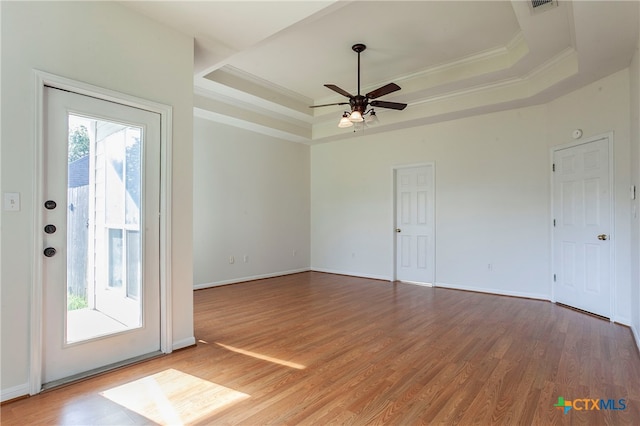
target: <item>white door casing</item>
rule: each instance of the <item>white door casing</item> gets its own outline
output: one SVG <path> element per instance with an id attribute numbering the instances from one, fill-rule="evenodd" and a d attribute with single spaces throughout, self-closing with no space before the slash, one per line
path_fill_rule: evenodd
<path id="1" fill-rule="evenodd" d="M 613 312 L 612 302 L 613 212 L 612 144 L 610 136 L 599 136 L 583 142 L 554 148 L 553 153 L 553 248 L 554 298 L 557 302 L 612 319 Z"/>
<path id="2" fill-rule="evenodd" d="M 395 251 L 395 271 L 396 279 L 400 281 L 422 284 L 433 285 L 435 278 L 435 205 L 434 165 L 430 164 L 421 166 L 397 168 L 395 172 L 395 227 L 394 232 L 396 236 Z"/>
<path id="3" fill-rule="evenodd" d="M 161 352 L 168 353 L 172 352 L 171 271 L 171 166 L 172 138 L 172 107 L 162 104 L 34 69 L 35 95 L 35 166 L 33 203 L 36 207 L 33 213 L 33 274 L 31 282 L 30 336 L 30 353 L 29 392 L 32 396 L 42 391 L 44 355 L 44 339 L 46 335 L 44 328 L 44 274 L 50 272 L 44 267 L 43 252 L 47 242 L 42 231 L 46 223 L 42 202 L 45 198 L 46 177 L 45 170 L 45 87 L 49 86 L 103 100 L 112 102 L 155 113 L 160 116 L 159 130 L 160 158 L 156 159 L 160 171 L 159 206 L 159 263 L 157 275 L 159 276 L 160 318 L 159 339 Z"/>

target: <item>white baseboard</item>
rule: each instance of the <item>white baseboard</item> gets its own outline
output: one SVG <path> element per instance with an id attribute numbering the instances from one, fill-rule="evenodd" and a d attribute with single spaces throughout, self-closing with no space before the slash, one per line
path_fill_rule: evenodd
<path id="1" fill-rule="evenodd" d="M 619 324 L 631 327 L 631 322 L 630 318 L 619 316 L 613 316 L 611 320 L 616 323 Z"/>
<path id="2" fill-rule="evenodd" d="M 548 301 L 555 303 L 549 295 L 532 293 L 507 291 L 500 289 L 491 289 L 467 286 L 463 286 L 437 282 L 434 287 L 439 287 L 460 290 L 470 291 L 498 295 L 517 297 L 525 298 Z M 631 322 L 629 318 L 620 316 L 615 316 L 610 319 L 615 323 L 630 327 Z M 634 335 L 639 348 L 640 350 L 640 337 L 636 331 L 634 331 Z"/>
<path id="3" fill-rule="evenodd" d="M 196 342 L 195 337 L 189 337 L 189 338 L 178 340 L 180 341 L 174 341 L 172 346 L 172 350 L 176 350 L 195 345 Z"/>
<path id="4" fill-rule="evenodd" d="M 9 388 L 0 390 L 0 402 L 4 402 L 12 399 L 29 395 L 29 382 Z"/>
<path id="5" fill-rule="evenodd" d="M 389 281 L 393 281 L 392 277 L 386 276 L 368 274 L 364 274 L 359 272 L 355 272 L 336 270 L 321 268 L 312 267 L 311 270 L 312 271 L 342 275 L 380 280 Z"/>
<path id="6" fill-rule="evenodd" d="M 639 330 L 635 327 L 633 325 L 630 327 L 638 350 L 640 353 L 640 330 Z"/>
<path id="7" fill-rule="evenodd" d="M 201 289 L 224 285 L 269 278 L 294 274 L 309 271 L 309 268 L 300 268 L 302 269 L 290 270 L 252 276 L 236 278 L 228 280 L 206 283 L 194 284 L 194 289 Z"/>
<path id="8" fill-rule="evenodd" d="M 502 289 L 484 288 L 480 287 L 464 286 L 444 283 L 440 282 L 436 282 L 434 287 L 439 287 L 460 290 L 470 291 L 498 295 L 517 297 L 535 299 L 541 300 L 550 301 L 550 295 L 531 293 L 522 292 L 506 291 Z"/>

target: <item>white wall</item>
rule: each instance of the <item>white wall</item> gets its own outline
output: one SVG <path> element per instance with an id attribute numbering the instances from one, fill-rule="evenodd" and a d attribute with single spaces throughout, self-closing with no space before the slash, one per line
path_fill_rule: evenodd
<path id="1" fill-rule="evenodd" d="M 632 226 L 630 259 L 632 267 L 631 270 L 631 323 L 638 348 L 640 348 L 640 218 L 640 107 L 640 38 L 629 70 L 630 82 L 630 96 L 631 100 L 630 105 L 630 120 L 631 124 L 630 128 L 631 152 L 630 158 L 631 168 L 631 183 L 636 186 L 636 200 L 632 201 L 632 205 L 631 226 Z"/>
<path id="2" fill-rule="evenodd" d="M 2 170 L 2 192 L 17 192 L 21 193 L 22 209 L 18 212 L 2 212 L 1 328 L 1 379 L 2 399 L 12 398 L 28 392 L 29 365 L 30 295 L 33 265 L 41 260 L 32 258 L 33 235 L 42 231 L 33 228 L 35 210 L 41 208 L 41 200 L 33 200 L 35 149 L 35 83 L 33 68 L 109 89 L 173 106 L 173 168 L 172 237 L 173 327 L 174 347 L 193 341 L 192 258 L 192 142 L 193 40 L 133 12 L 116 2 L 0 2 L 2 23 L 2 73 Z"/>
<path id="3" fill-rule="evenodd" d="M 571 130 L 582 127 L 586 137 L 610 131 L 615 131 L 617 291 L 616 319 L 628 323 L 630 317 L 629 298 L 629 152 L 629 81 L 626 69 L 547 105 L 524 108 L 370 136 L 357 134 L 349 139 L 311 147 L 311 268 L 318 270 L 391 279 L 393 271 L 393 206 L 392 167 L 400 165 L 434 161 L 436 177 L 436 283 L 445 286 L 548 299 L 551 295 L 550 222 L 550 147 L 572 141 Z"/>
<path id="4" fill-rule="evenodd" d="M 436 211 L 436 281 L 442 285 L 474 288 L 537 297 L 549 294 L 549 283 L 547 222 L 549 209 L 548 191 L 549 155 L 543 127 L 535 124 L 545 119 L 543 106 L 481 116 L 371 136 L 355 136 L 350 139 L 312 147 L 312 269 L 322 270 L 391 279 L 393 272 L 393 166 L 435 161 Z"/>
<path id="5" fill-rule="evenodd" d="M 309 199 L 309 147 L 302 144 L 286 141 L 198 118 L 194 118 L 194 284 L 199 288 L 309 269 L 310 226 Z M 229 263 L 230 255 L 235 258 L 234 264 Z"/>

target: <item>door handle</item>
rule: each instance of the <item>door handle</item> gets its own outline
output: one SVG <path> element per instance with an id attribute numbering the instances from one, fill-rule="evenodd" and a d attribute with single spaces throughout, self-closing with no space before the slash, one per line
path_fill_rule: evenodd
<path id="1" fill-rule="evenodd" d="M 396 233 L 400 233 L 401 231 L 401 229 L 400 228 L 396 228 L 395 231 Z"/>
<path id="2" fill-rule="evenodd" d="M 601 234 L 597 236 L 598 239 L 603 241 L 608 239 L 608 236 L 605 234 Z"/>

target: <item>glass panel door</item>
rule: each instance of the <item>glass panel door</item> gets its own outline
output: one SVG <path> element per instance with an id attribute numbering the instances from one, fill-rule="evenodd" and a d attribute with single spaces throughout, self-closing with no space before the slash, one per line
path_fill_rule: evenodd
<path id="1" fill-rule="evenodd" d="M 140 289 L 142 256 L 142 249 L 140 240 L 142 128 L 69 113 L 67 206 L 67 243 L 69 248 L 67 258 L 67 316 L 66 343 L 73 343 L 142 326 Z"/>
<path id="2" fill-rule="evenodd" d="M 43 383 L 50 383 L 139 356 L 160 350 L 160 116 L 156 113 L 62 90 L 44 88 L 45 123 L 43 206 L 44 235 L 43 272 Z"/>

